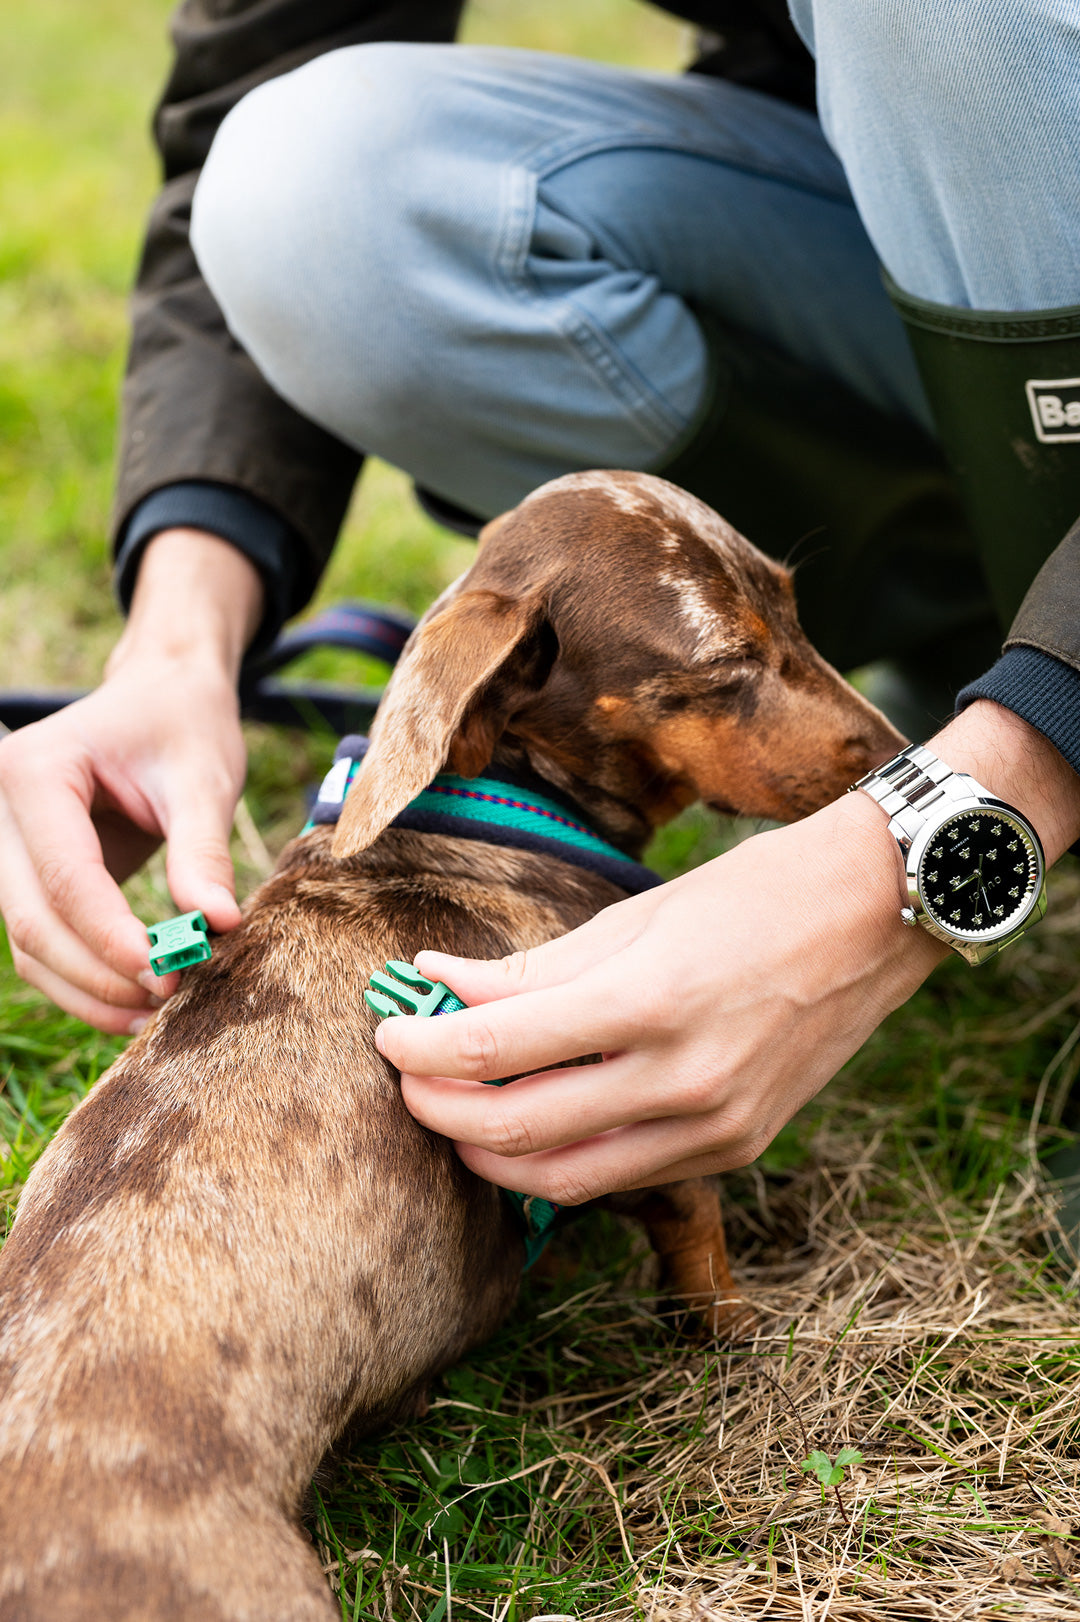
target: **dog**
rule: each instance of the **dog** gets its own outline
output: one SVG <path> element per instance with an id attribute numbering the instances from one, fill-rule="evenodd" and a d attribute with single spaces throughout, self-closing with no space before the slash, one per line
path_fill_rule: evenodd
<path id="1" fill-rule="evenodd" d="M 345 1430 L 358 1435 L 423 1414 L 430 1380 L 492 1332 L 513 1305 L 525 1254 L 519 1214 L 404 1109 L 396 1072 L 378 1055 L 362 993 L 372 972 L 429 946 L 486 959 L 536 945 L 578 925 L 626 893 L 612 877 L 541 851 L 394 824 L 440 772 L 538 782 L 626 859 L 638 857 L 655 829 L 697 798 L 722 810 L 787 821 L 821 807 L 900 744 L 890 724 L 817 656 L 798 626 L 791 578 L 697 499 L 650 475 L 594 471 L 554 480 L 484 529 L 476 561 L 420 621 L 390 682 L 339 821 L 294 839 L 208 962 L 194 969 L 61 1128 L 29 1178 L 0 1265 L 0 1615 L 14 1622 L 327 1622 L 338 1613 L 299 1514 L 318 1461 Z M 719 1331 L 743 1310 L 728 1268 L 716 1187 L 702 1180 L 618 1197 L 642 1218 L 661 1259 L 665 1289 L 712 1310 Z"/>

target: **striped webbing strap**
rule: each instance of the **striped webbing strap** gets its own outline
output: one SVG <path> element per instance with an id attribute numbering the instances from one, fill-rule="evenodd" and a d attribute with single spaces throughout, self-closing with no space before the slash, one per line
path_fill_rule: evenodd
<path id="1" fill-rule="evenodd" d="M 660 884 L 658 876 L 595 833 L 572 807 L 531 787 L 495 777 L 463 778 L 451 773 L 441 773 L 395 818 L 393 826 L 417 831 L 450 834 L 548 854 L 598 873 L 632 894 Z M 368 739 L 353 736 L 342 740 L 331 768 L 324 779 L 305 832 L 338 820 L 344 799 L 362 765 Z"/>

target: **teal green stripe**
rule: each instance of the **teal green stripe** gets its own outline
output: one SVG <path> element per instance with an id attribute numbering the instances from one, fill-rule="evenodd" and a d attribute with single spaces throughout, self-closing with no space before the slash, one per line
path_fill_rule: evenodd
<path id="1" fill-rule="evenodd" d="M 445 772 L 434 779 L 434 785 L 494 795 L 503 799 L 516 799 L 524 801 L 529 806 L 574 824 L 578 828 L 582 827 L 563 805 L 538 793 L 515 789 L 513 785 L 497 780 L 491 780 L 481 777 L 466 779 Z"/>
<path id="2" fill-rule="evenodd" d="M 600 854 L 622 861 L 630 861 L 626 854 L 595 835 L 556 818 L 567 818 L 567 812 L 558 803 L 541 796 L 516 790 L 510 785 L 480 778 L 467 780 L 440 774 L 434 784 L 468 793 L 495 795 L 501 799 L 516 798 L 551 814 L 547 816 L 490 801 L 466 798 L 464 794 L 439 793 L 426 789 L 410 803 L 410 809 L 435 812 L 542 835 L 575 848 Z"/>

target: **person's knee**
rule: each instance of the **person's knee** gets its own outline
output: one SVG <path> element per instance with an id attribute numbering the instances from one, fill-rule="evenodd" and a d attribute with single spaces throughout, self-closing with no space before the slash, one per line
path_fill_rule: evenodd
<path id="1" fill-rule="evenodd" d="M 394 372 L 386 341 L 417 265 L 406 218 L 416 214 L 415 190 L 424 172 L 424 144 L 431 139 L 432 90 L 442 74 L 447 49 L 381 44 L 336 51 L 253 90 L 229 115 L 217 135 L 195 193 L 191 238 L 201 269 L 232 330 L 273 384 L 314 416 L 326 415 L 306 394 L 346 350 L 352 363 L 367 343 L 378 348 L 381 375 Z M 429 110 L 423 122 L 416 115 L 419 107 Z"/>

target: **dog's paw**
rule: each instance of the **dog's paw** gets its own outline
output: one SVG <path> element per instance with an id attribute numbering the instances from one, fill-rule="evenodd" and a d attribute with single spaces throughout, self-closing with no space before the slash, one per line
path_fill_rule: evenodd
<path id="1" fill-rule="evenodd" d="M 680 1329 L 688 1339 L 715 1339 L 727 1345 L 752 1338 L 760 1323 L 759 1313 L 745 1297 L 729 1293 L 722 1295 L 712 1292 L 708 1294 L 679 1295 L 678 1300 L 685 1313 Z"/>

